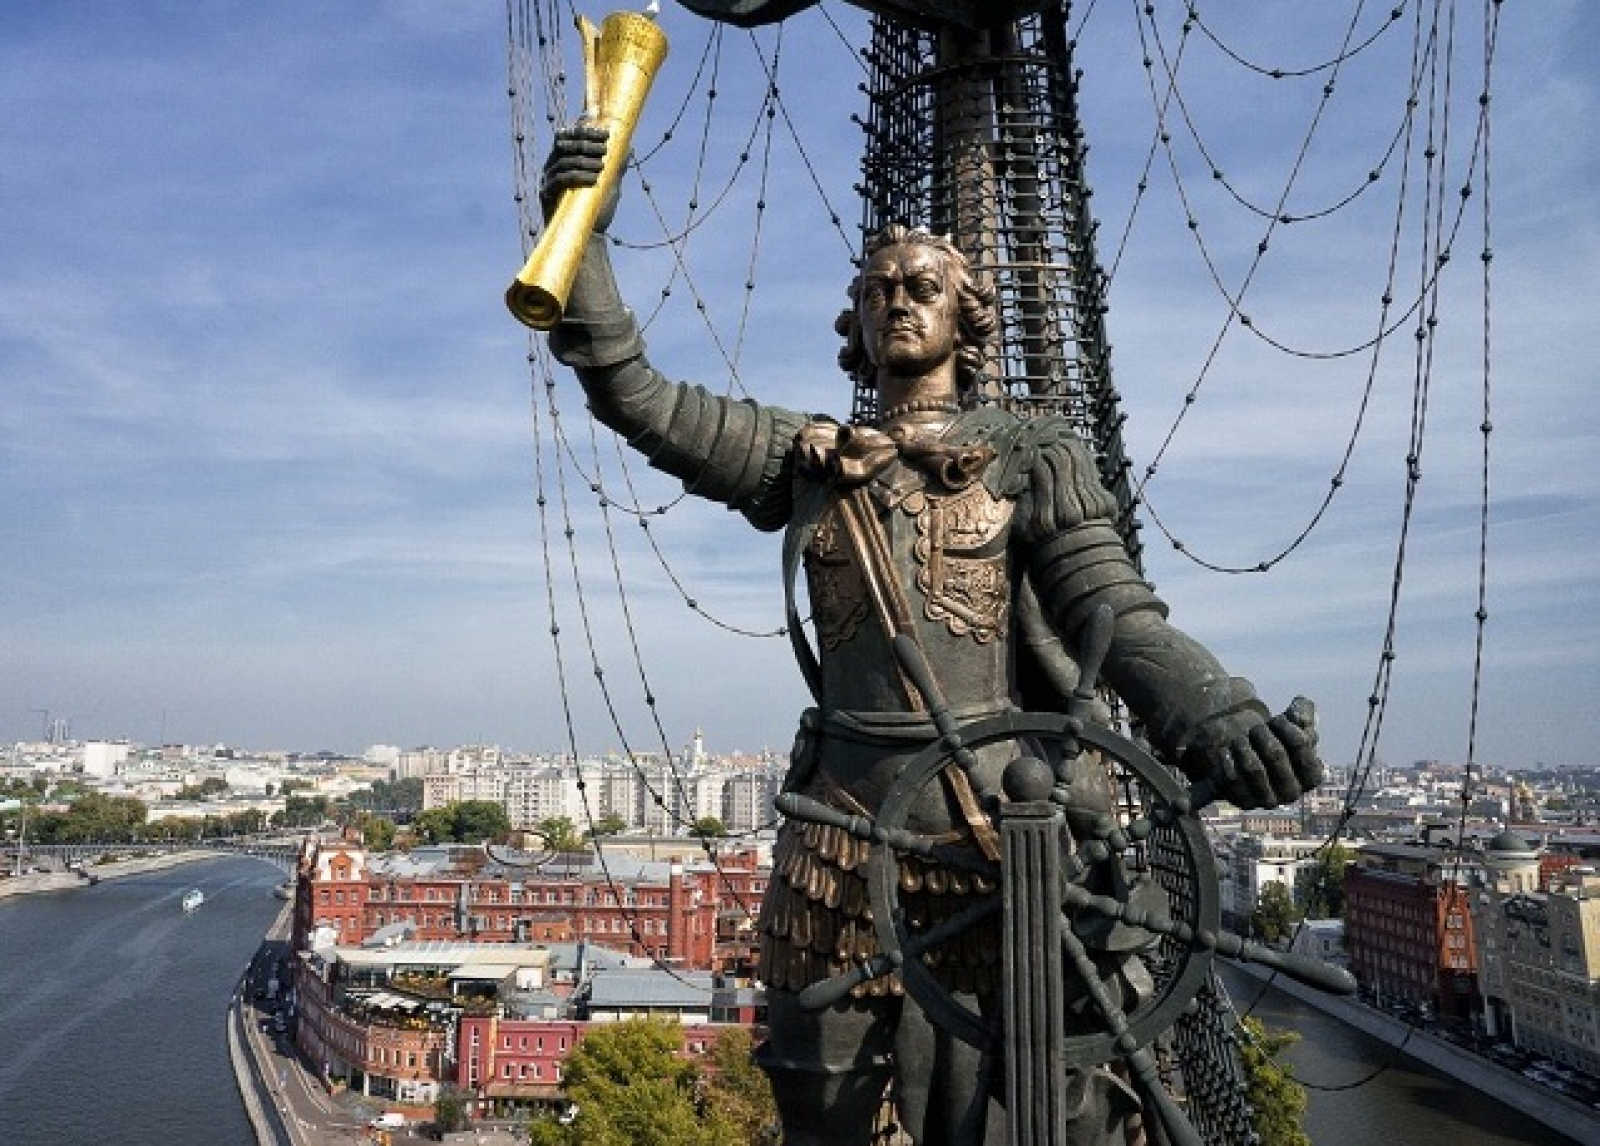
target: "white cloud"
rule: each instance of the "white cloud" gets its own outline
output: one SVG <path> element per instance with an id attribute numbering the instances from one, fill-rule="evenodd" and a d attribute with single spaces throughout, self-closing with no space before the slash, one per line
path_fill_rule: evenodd
<path id="1" fill-rule="evenodd" d="M 316 747 L 474 738 L 545 747 L 564 737 L 549 643 L 537 493 L 546 495 L 563 646 L 581 737 L 613 741 L 577 615 L 543 386 L 526 378 L 523 337 L 498 300 L 518 261 L 501 14 L 484 7 L 414 3 L 345 10 L 304 3 L 152 9 L 103 4 L 15 13 L 0 46 L 0 99 L 31 112 L 0 124 L 8 279 L 0 287 L 0 529 L 0 628 L 8 633 L 0 737 L 30 735 L 35 705 L 78 714 L 80 730 L 150 737 L 164 708 L 174 735 Z M 1576 736 L 1596 675 L 1594 455 L 1600 428 L 1590 385 L 1600 338 L 1588 316 L 1600 255 L 1593 112 L 1600 89 L 1586 54 L 1596 16 L 1574 2 L 1502 13 L 1494 144 L 1494 496 L 1484 742 L 1502 760 L 1593 758 Z M 1334 754 L 1354 750 L 1392 574 L 1411 389 L 1409 329 L 1386 350 L 1368 423 L 1340 497 L 1313 537 L 1270 578 L 1203 576 L 1147 528 L 1152 573 L 1180 620 L 1278 701 L 1301 689 L 1317 694 Z M 1281 357 L 1234 331 L 1150 489 L 1156 507 L 1187 545 L 1230 561 L 1261 560 L 1300 529 L 1337 466 L 1366 377 L 1364 355 L 1327 363 Z M 554 390 L 581 469 L 566 472 L 579 571 L 606 675 L 650 736 L 613 579 L 619 564 L 669 736 L 703 723 L 715 744 L 783 744 L 803 694 L 783 641 L 733 638 L 688 609 L 635 523 L 617 516 L 613 555 L 588 484 L 595 470 L 577 388 L 563 375 Z M 1475 601 L 1479 318 L 1475 240 L 1466 232 L 1452 262 L 1403 607 L 1391 756 L 1450 754 L 1460 742 Z M 762 231 L 740 373 L 754 395 L 798 408 L 845 413 L 849 385 L 833 364 L 849 257 L 780 118 L 766 190 L 756 188 L 763 135 L 729 197 L 691 238 L 690 270 L 722 337 L 733 345 L 758 212 Z M 1160 169 L 1112 291 L 1114 360 L 1136 466 L 1152 459 L 1224 315 Z M 1316 348 L 1362 341 L 1375 323 L 1399 170 L 1392 165 L 1351 215 L 1279 229 L 1246 309 L 1263 329 Z M 1237 76 L 1197 39 L 1184 60 L 1185 95 L 1229 180 L 1264 200 L 1280 189 L 1320 87 Z M 1099 5 L 1079 50 L 1103 257 L 1110 258 L 1149 139 L 1152 114 L 1128 13 Z M 719 509 L 685 504 L 650 522 L 686 592 L 742 628 L 781 624 L 776 544 Z M 847 236 L 855 232 L 857 64 L 815 12 L 783 30 L 781 88 Z M 1363 176 L 1396 120 L 1403 27 L 1345 74 L 1293 203 L 1315 203 Z M 682 118 L 649 178 L 665 218 L 681 220 L 693 191 L 706 84 L 692 90 L 706 28 L 670 4 L 661 18 L 675 44 L 640 140 Z M 1334 13 L 1231 5 L 1205 17 L 1247 55 L 1305 64 L 1338 45 Z M 727 180 L 765 83 L 743 33 L 728 33 L 700 206 Z M 1241 280 L 1265 224 L 1231 206 L 1174 122 L 1203 229 L 1231 289 Z M 681 279 L 648 341 L 666 372 L 722 389 L 728 374 Z M 607 496 L 651 506 L 676 500 L 674 484 L 635 467 L 629 492 L 606 446 L 599 464 Z M 647 313 L 671 259 L 621 255 L 630 298 Z M 635 185 L 624 208 L 628 234 L 651 234 L 650 212 Z"/>

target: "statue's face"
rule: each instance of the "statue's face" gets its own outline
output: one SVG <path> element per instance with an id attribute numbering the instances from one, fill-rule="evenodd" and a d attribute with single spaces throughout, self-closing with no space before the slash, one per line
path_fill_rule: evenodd
<path id="1" fill-rule="evenodd" d="M 896 244 L 873 253 L 861 275 L 858 308 L 863 340 L 869 358 L 880 368 L 902 375 L 924 374 L 953 357 L 957 347 L 959 299 L 951 284 L 946 259 L 936 248 L 917 244 Z"/>

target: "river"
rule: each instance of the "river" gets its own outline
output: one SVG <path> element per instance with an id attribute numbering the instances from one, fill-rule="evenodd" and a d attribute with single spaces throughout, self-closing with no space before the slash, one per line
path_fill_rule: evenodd
<path id="1" fill-rule="evenodd" d="M 101 882 L 93 888 L 0 899 L 0 1139 L 17 1146 L 252 1146 L 253 1140 L 226 1049 L 225 1020 L 236 984 L 282 905 L 271 893 L 283 873 L 263 861 L 230 858 L 204 861 L 154 873 Z M 196 886 L 205 894 L 205 905 L 186 916 L 179 903 Z"/>
<path id="2" fill-rule="evenodd" d="M 1582 1146 L 1575 1140 L 1556 1133 L 1532 1117 L 1397 1052 L 1385 1044 L 1223 964 L 1223 980 L 1239 1010 L 1252 1014 L 1270 1027 L 1297 1030 L 1303 1039 L 1284 1055 L 1308 1090 L 1307 1132 L 1317 1146 L 1416 1146 L 1436 1142 L 1457 1146 Z"/>

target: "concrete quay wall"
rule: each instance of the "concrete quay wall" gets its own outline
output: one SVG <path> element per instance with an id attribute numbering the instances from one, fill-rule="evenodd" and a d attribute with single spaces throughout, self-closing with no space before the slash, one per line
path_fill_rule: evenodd
<path id="1" fill-rule="evenodd" d="M 1600 1143 L 1600 1112 L 1585 1103 L 1530 1081 L 1517 1071 L 1347 997 L 1331 996 L 1255 965 L 1229 962 L 1232 966 L 1259 980 L 1270 980 L 1273 987 L 1339 1021 L 1401 1051 L 1416 1060 L 1533 1117 L 1543 1125 L 1579 1141 Z"/>
<path id="2" fill-rule="evenodd" d="M 91 886 L 90 877 L 99 880 L 115 879 L 227 856 L 232 853 L 216 851 L 196 850 L 157 856 L 142 856 L 114 862 L 89 866 L 83 875 L 73 872 L 45 872 L 0 878 L 0 899 L 18 895 L 66 891 Z"/>
<path id="3" fill-rule="evenodd" d="M 261 1064 L 245 1045 L 245 1006 L 241 998 L 236 998 L 229 1012 L 227 1031 L 230 1059 L 247 1116 L 253 1128 L 258 1146 L 286 1146 L 292 1139 L 276 1111 L 262 1101 L 262 1094 L 268 1083 L 261 1076 Z"/>

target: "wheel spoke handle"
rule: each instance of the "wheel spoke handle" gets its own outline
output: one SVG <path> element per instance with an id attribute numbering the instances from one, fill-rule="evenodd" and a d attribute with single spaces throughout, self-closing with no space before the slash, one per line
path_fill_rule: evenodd
<path id="1" fill-rule="evenodd" d="M 912 935 L 904 941 L 898 951 L 883 952 L 857 963 L 844 973 L 808 986 L 799 993 L 798 1002 L 807 1010 L 823 1010 L 841 1001 L 858 986 L 889 974 L 909 959 L 918 958 L 925 951 L 959 934 L 1000 910 L 1002 898 L 996 894 L 987 897 L 947 918 L 933 928 Z"/>
<path id="2" fill-rule="evenodd" d="M 1211 950 L 1234 960 L 1260 964 L 1312 988 L 1332 994 L 1347 995 L 1355 992 L 1358 983 L 1348 971 L 1309 956 L 1278 951 L 1227 932 L 1196 931 L 1192 926 L 1162 913 L 1150 911 L 1109 896 L 1094 894 L 1075 884 L 1066 884 L 1063 889 L 1062 904 L 1069 909 L 1090 911 L 1152 934 L 1169 937 L 1203 950 Z"/>
<path id="3" fill-rule="evenodd" d="M 1117 1051 L 1127 1063 L 1144 1101 L 1155 1109 L 1168 1139 L 1175 1146 L 1204 1146 L 1203 1141 L 1162 1084 L 1149 1050 L 1140 1045 L 1130 1028 L 1127 1016 L 1112 995 L 1083 943 L 1071 929 L 1069 918 L 1063 921 L 1062 944 L 1065 957 L 1075 972 L 1093 1007 L 1098 1010 Z"/>
<path id="4" fill-rule="evenodd" d="M 1215 949 L 1221 954 L 1237 961 L 1260 964 L 1310 987 L 1330 994 L 1351 995 L 1357 991 L 1358 983 L 1349 971 L 1310 956 L 1278 951 L 1225 932 L 1216 936 Z"/>
<path id="5" fill-rule="evenodd" d="M 1145 1104 L 1154 1108 L 1167 1138 L 1175 1146 L 1204 1146 L 1203 1140 L 1161 1081 L 1154 1059 L 1147 1048 L 1142 1048 L 1124 1057 L 1135 1086 Z"/>

